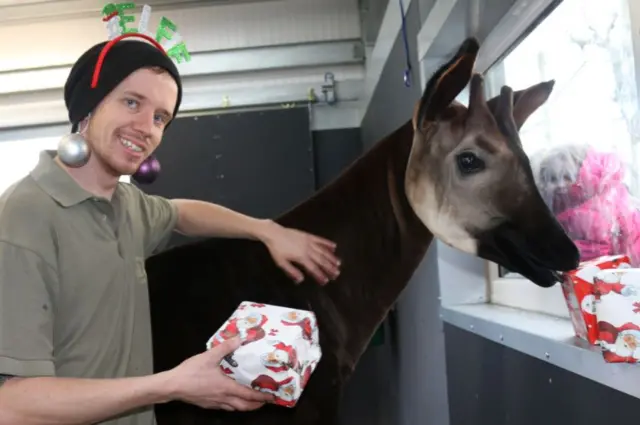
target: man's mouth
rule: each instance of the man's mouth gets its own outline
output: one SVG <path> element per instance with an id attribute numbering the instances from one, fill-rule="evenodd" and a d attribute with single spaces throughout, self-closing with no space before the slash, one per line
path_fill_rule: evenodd
<path id="1" fill-rule="evenodd" d="M 132 152 L 139 153 L 143 152 L 144 149 L 140 146 L 134 143 L 127 139 L 120 137 L 119 139 L 121 144 L 126 148 L 132 151 Z"/>

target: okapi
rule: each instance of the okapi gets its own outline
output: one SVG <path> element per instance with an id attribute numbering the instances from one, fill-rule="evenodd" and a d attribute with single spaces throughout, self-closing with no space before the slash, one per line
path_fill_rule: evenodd
<path id="1" fill-rule="evenodd" d="M 168 370 L 204 350 L 206 341 L 244 300 L 310 310 L 316 313 L 323 356 L 295 408 L 268 405 L 251 412 L 210 410 L 177 401 L 155 406 L 158 425 L 321 425 L 336 424 L 341 392 L 373 335 L 412 276 L 434 237 L 460 250 L 497 263 L 523 275 L 543 288 L 556 284 L 559 272 L 574 269 L 579 263 L 579 251 L 549 211 L 536 188 L 529 162 L 519 139 L 519 127 L 549 98 L 554 82 L 544 82 L 515 93 L 505 86 L 498 97 L 485 101 L 482 77 L 472 72 L 480 45 L 474 38 L 464 42 L 453 59 L 441 67 L 429 81 L 411 119 L 356 160 L 336 180 L 275 220 L 283 225 L 307 231 L 337 242 L 337 254 L 342 260 L 341 275 L 326 287 L 311 283 L 295 285 L 274 262 L 264 246 L 256 241 L 229 239 L 210 239 L 168 250 L 148 260 L 147 269 L 150 291 L 155 367 L 157 372 Z M 454 99 L 470 82 L 470 99 L 467 108 Z"/>

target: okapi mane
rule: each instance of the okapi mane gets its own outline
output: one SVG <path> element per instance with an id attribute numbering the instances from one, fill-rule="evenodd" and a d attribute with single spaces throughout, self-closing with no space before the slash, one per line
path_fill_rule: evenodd
<path id="1" fill-rule="evenodd" d="M 334 423 L 342 385 L 349 377 L 373 334 L 408 281 L 424 255 L 432 237 L 410 208 L 404 192 L 404 176 L 413 138 L 413 131 L 410 120 L 359 158 L 336 179 L 308 199 L 275 220 L 281 224 L 313 233 L 336 241 L 338 255 L 343 261 L 340 278 L 321 287 L 308 275 L 302 284 L 296 285 L 275 263 L 263 243 L 241 239 L 209 239 L 170 249 L 147 260 L 147 268 L 151 306 L 155 370 L 159 372 L 176 366 L 186 359 L 205 350 L 205 343 L 243 301 L 251 301 L 314 311 L 317 317 L 323 356 L 295 409 L 267 406 L 253 412 L 232 412 L 200 409 L 183 403 L 172 403 L 157 406 L 158 425 L 199 424 L 312 425 Z"/>

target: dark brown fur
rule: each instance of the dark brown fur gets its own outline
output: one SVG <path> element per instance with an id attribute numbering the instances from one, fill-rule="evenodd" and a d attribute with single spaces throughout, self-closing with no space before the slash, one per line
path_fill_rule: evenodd
<path id="1" fill-rule="evenodd" d="M 248 240 L 213 239 L 174 249 L 150 259 L 147 266 L 151 298 L 155 362 L 157 371 L 173 368 L 186 359 L 204 350 L 206 341 L 233 312 L 240 302 L 245 300 L 312 310 L 317 314 L 323 357 L 295 409 L 270 406 L 248 413 L 207 410 L 181 403 L 157 406 L 158 425 L 233 424 L 277 425 L 294 424 L 307 425 L 336 423 L 338 403 L 343 385 L 350 376 L 374 332 L 406 285 L 430 244 L 432 236 L 411 209 L 404 194 L 404 175 L 413 137 L 410 120 L 357 161 L 338 179 L 277 220 L 281 224 L 312 232 L 337 242 L 338 254 L 343 260 L 341 277 L 323 288 L 309 277 L 298 287 L 278 268 L 262 244 Z"/>
<path id="2" fill-rule="evenodd" d="M 252 412 L 229 412 L 204 409 L 178 402 L 157 406 L 158 425 L 329 425 L 338 423 L 337 413 L 342 390 L 375 331 L 407 284 L 426 252 L 434 236 L 427 228 L 458 240 L 470 250 L 468 241 L 456 234 L 456 225 L 483 225 L 482 257 L 520 264 L 515 271 L 534 270 L 538 285 L 544 286 L 554 281 L 549 269 L 569 269 L 577 265 L 578 251 L 544 206 L 539 196 L 528 196 L 530 217 L 505 207 L 512 227 L 498 227 L 492 220 L 501 217 L 502 211 L 487 216 L 486 223 L 480 223 L 477 212 L 458 216 L 434 215 L 442 204 L 431 205 L 419 197 L 433 187 L 436 192 L 443 186 L 450 188 L 446 198 L 465 196 L 466 185 L 452 187 L 441 177 L 432 175 L 462 139 L 461 130 L 493 139 L 494 144 L 508 136 L 510 141 L 495 146 L 510 154 L 500 157 L 501 170 L 516 165 L 522 167 L 521 180 L 505 185 L 506 189 L 530 192 L 534 185 L 527 159 L 519 145 L 518 129 L 526 119 L 551 93 L 544 84 L 528 91 L 512 93 L 506 88 L 502 96 L 485 104 L 483 99 L 470 100 L 472 111 L 467 113 L 450 104 L 469 81 L 479 46 L 474 39 L 463 42 L 455 57 L 436 72 L 428 83 L 411 119 L 357 160 L 340 177 L 310 198 L 276 220 L 283 225 L 307 231 L 337 242 L 337 255 L 343 260 L 340 278 L 326 286 L 320 286 L 310 277 L 297 287 L 274 262 L 261 242 L 236 239 L 213 239 L 174 249 L 149 259 L 147 265 L 150 293 L 156 372 L 167 370 L 205 349 L 206 341 L 228 318 L 243 300 L 310 310 L 317 316 L 323 356 L 294 409 L 270 405 Z M 532 256 L 545 267 L 526 269 L 531 252 L 548 239 L 548 235 L 564 256 Z M 491 186 L 491 192 L 473 203 L 460 201 L 458 206 L 467 210 L 495 206 L 501 189 Z M 481 79 L 475 75 L 472 84 L 471 97 L 481 94 Z M 501 254 L 504 247 L 517 246 L 521 251 Z M 550 229 L 554 232 L 533 232 L 528 229 Z M 414 211 L 424 216 L 421 221 Z"/>

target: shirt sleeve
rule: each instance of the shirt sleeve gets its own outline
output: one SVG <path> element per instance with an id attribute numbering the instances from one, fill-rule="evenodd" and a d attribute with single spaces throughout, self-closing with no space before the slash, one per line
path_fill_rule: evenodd
<path id="1" fill-rule="evenodd" d="M 55 376 L 53 356 L 53 338 L 54 316 L 53 300 L 57 283 L 57 274 L 53 268 L 34 252 L 0 240 L 0 374 L 23 376 Z"/>
<path id="2" fill-rule="evenodd" d="M 178 218 L 178 211 L 176 205 L 166 198 L 156 195 L 150 195 L 137 188 L 133 188 L 135 195 L 138 200 L 137 204 L 140 209 L 141 221 L 144 244 L 144 254 L 146 258 L 161 250 L 168 242 L 176 226 Z"/>

